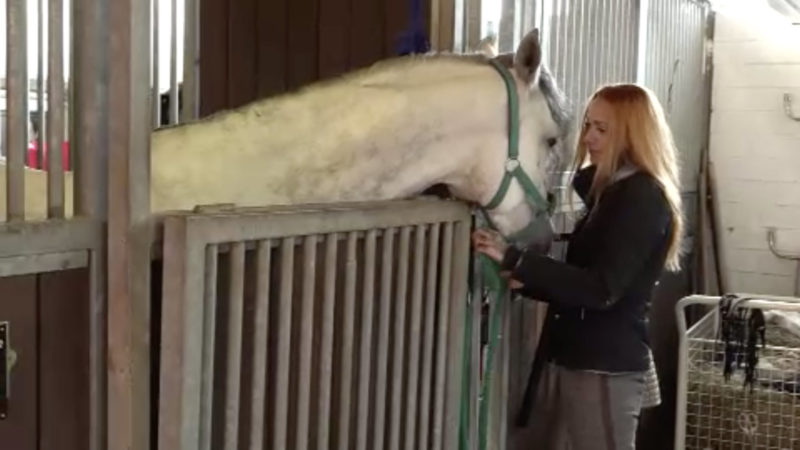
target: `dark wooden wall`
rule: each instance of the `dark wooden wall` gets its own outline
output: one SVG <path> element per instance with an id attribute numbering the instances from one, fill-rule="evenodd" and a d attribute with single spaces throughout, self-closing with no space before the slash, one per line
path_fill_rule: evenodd
<path id="1" fill-rule="evenodd" d="M 200 0 L 200 115 L 204 116 L 223 109 L 236 107 L 256 99 L 289 91 L 315 81 L 333 77 L 349 70 L 367 66 L 379 60 L 396 55 L 398 42 L 402 32 L 410 27 L 411 0 Z M 425 30 L 429 29 L 429 0 L 422 0 L 425 17 Z"/>
<path id="2" fill-rule="evenodd" d="M 37 450 L 83 450 L 88 448 L 89 424 L 89 277 L 86 269 L 0 278 L 0 320 L 10 322 L 10 344 L 18 357 L 11 373 L 9 413 L 5 420 L 0 420 L 0 449 Z"/>

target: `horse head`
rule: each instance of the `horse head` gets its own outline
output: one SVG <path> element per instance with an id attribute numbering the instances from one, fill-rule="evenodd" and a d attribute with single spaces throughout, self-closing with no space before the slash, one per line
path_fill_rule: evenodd
<path id="1" fill-rule="evenodd" d="M 493 226 L 507 238 L 521 245 L 535 245 L 546 249 L 552 241 L 553 235 L 550 218 L 557 199 L 555 190 L 560 183 L 560 176 L 570 158 L 569 132 L 571 120 L 569 105 L 542 61 L 538 30 L 534 30 L 525 36 L 514 53 L 491 55 L 490 61 L 506 84 L 508 114 L 498 132 L 503 134 L 502 144 L 484 149 L 485 155 L 478 170 L 482 179 L 483 192 L 478 193 L 481 204 Z"/>

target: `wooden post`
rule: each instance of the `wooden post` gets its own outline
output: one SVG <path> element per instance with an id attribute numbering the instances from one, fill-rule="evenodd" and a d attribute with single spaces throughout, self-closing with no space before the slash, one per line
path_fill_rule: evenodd
<path id="1" fill-rule="evenodd" d="M 149 215 L 149 142 L 152 125 L 150 100 L 150 2 L 141 0 L 114 0 L 110 7 L 110 127 L 108 253 L 108 344 L 109 449 L 147 449 L 150 443 L 149 413 L 150 395 L 149 371 L 150 269 L 151 229 Z"/>

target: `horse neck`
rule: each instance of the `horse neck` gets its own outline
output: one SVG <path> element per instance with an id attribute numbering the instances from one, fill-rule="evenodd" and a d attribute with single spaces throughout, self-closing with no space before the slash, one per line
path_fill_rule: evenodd
<path id="1" fill-rule="evenodd" d="M 153 194 L 157 209 L 184 208 L 199 204 L 229 202 L 245 205 L 389 199 L 412 195 L 435 183 L 463 182 L 475 161 L 474 154 L 482 140 L 503 117 L 496 111 L 504 98 L 489 68 L 457 61 L 430 61 L 423 64 L 392 68 L 310 88 L 295 94 L 261 101 L 189 126 L 163 130 L 160 138 L 153 140 Z"/>

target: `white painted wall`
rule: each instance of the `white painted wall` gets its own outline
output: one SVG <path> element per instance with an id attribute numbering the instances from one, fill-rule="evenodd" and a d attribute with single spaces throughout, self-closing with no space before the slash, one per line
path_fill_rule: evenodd
<path id="1" fill-rule="evenodd" d="M 710 155 L 717 180 L 724 268 L 730 291 L 783 295 L 794 294 L 797 263 L 776 258 L 769 250 L 766 238 L 768 227 L 776 227 L 779 248 L 800 255 L 800 123 L 787 119 L 783 109 L 783 93 L 792 93 L 795 99 L 795 114 L 800 115 L 800 26 L 792 26 L 789 20 L 755 0 L 726 0 L 715 2 L 717 7 L 714 53 Z"/>

